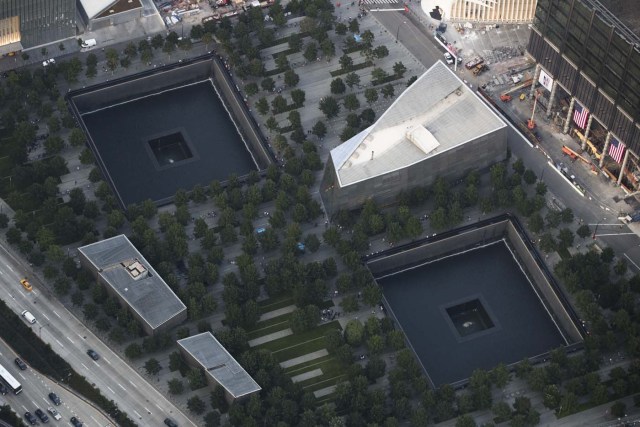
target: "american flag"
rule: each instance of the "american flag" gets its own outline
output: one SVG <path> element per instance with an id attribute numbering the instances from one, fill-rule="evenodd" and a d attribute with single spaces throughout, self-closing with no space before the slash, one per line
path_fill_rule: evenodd
<path id="1" fill-rule="evenodd" d="M 626 147 L 623 143 L 619 141 L 614 137 L 612 137 L 611 140 L 608 153 L 617 163 L 621 163 Z"/>
<path id="2" fill-rule="evenodd" d="M 583 130 L 586 126 L 587 121 L 589 113 L 587 109 L 576 102 L 575 105 L 574 113 L 573 118 L 574 122 Z"/>

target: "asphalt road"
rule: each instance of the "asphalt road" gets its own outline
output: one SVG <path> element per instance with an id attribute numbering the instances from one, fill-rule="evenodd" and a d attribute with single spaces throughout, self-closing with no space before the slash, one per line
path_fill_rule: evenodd
<path id="1" fill-rule="evenodd" d="M 55 407 L 62 417 L 60 423 L 64 425 L 71 425 L 69 421 L 70 417 L 75 416 L 84 422 L 88 426 L 113 426 L 109 418 L 80 398 L 30 367 L 23 372 L 15 365 L 14 360 L 18 356 L 4 341 L 0 340 L 0 363 L 23 385 L 23 391 L 18 396 L 10 392 L 6 396 L 1 396 L 0 400 L 4 400 L 21 416 L 27 411 L 33 413 L 38 408 L 46 412 L 47 406 Z M 55 392 L 60 398 L 63 403 L 59 406 L 55 406 L 48 398 L 49 392 Z M 50 422 L 56 422 L 50 416 Z"/>
<path id="2" fill-rule="evenodd" d="M 32 292 L 25 291 L 18 281 L 25 276 L 25 269 L 18 260 L 7 251 L 4 246 L 0 246 L 0 280 L 1 296 L 10 308 L 19 315 L 26 308 L 37 318 L 37 323 L 30 327 L 79 373 L 96 385 L 107 398 L 116 402 L 120 410 L 125 412 L 141 426 L 161 425 L 166 417 L 170 416 L 181 426 L 195 425 L 170 402 L 133 369 L 113 352 L 75 317 L 36 280 L 30 280 L 34 288 Z M 101 355 L 101 359 L 95 362 L 85 353 L 90 347 Z M 92 426 L 86 418 L 87 425 Z"/>

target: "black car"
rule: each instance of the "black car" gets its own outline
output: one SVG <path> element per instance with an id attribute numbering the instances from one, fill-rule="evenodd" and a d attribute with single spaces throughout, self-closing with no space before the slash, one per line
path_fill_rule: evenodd
<path id="1" fill-rule="evenodd" d="M 81 421 L 75 417 L 71 417 L 70 420 L 74 427 L 82 427 L 83 425 Z"/>
<path id="2" fill-rule="evenodd" d="M 95 361 L 99 360 L 100 358 L 99 354 L 95 351 L 93 349 L 89 349 L 88 351 L 87 349 L 87 354 Z"/>
<path id="3" fill-rule="evenodd" d="M 164 421 L 165 424 L 170 427 L 178 427 L 177 423 L 172 420 L 173 419 L 167 418 Z"/>
<path id="4" fill-rule="evenodd" d="M 61 401 L 57 394 L 53 392 L 50 392 L 48 396 L 51 401 L 57 406 L 61 405 Z"/>
<path id="5" fill-rule="evenodd" d="M 19 358 L 16 358 L 15 361 L 16 365 L 22 370 L 26 370 L 27 369 L 27 365 Z"/>
<path id="6" fill-rule="evenodd" d="M 1 382 L 0 383 L 0 395 L 6 395 L 8 392 L 8 390 L 6 386 Z"/>
<path id="7" fill-rule="evenodd" d="M 46 414 L 45 412 L 38 408 L 34 411 L 36 416 L 44 423 L 48 423 L 49 422 L 49 418 Z"/>
<path id="8" fill-rule="evenodd" d="M 31 425 L 35 425 L 37 422 L 37 420 L 35 416 L 29 412 L 27 412 L 29 411 L 25 412 L 24 416 Z"/>

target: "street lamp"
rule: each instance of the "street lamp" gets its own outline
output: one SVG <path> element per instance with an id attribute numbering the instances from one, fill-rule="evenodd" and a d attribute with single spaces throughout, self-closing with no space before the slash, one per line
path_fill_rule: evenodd
<path id="1" fill-rule="evenodd" d="M 398 43 L 399 34 L 399 30 L 401 25 L 401 23 L 399 23 L 397 28 L 396 39 L 395 43 Z"/>

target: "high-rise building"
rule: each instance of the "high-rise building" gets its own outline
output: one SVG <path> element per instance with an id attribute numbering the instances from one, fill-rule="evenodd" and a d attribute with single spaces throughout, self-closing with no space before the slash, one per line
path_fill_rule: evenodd
<path id="1" fill-rule="evenodd" d="M 581 141 L 582 148 L 594 156 L 603 172 L 630 191 L 638 189 L 640 182 L 640 82 L 640 11 L 636 0 L 561 0 L 538 0 L 533 26 L 528 46 L 528 52 L 537 62 L 535 78 L 531 91 L 546 106 L 548 115 L 553 116 L 561 122 L 565 133 L 569 132 Z M 607 9 L 604 4 L 615 7 L 615 11 Z"/>
<path id="2" fill-rule="evenodd" d="M 421 5 L 422 9 L 432 18 L 441 21 L 465 23 L 527 23 L 532 21 L 536 5 L 536 0 L 422 0 Z"/>
<path id="3" fill-rule="evenodd" d="M 4 55 L 9 53 L 31 48 L 76 36 L 76 0 L 0 0 L 0 54 Z"/>

